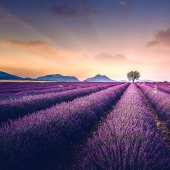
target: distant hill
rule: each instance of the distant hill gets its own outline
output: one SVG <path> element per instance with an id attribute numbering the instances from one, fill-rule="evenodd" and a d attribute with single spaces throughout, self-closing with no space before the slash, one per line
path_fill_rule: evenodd
<path id="1" fill-rule="evenodd" d="M 24 78 L 14 75 L 4 72 L 0 71 L 0 80 L 24 80 Z"/>
<path id="2" fill-rule="evenodd" d="M 146 79 L 142 80 L 138 80 L 138 82 L 155 82 L 153 80 L 149 80 Z"/>
<path id="3" fill-rule="evenodd" d="M 111 79 L 104 75 L 97 74 L 95 77 L 92 77 L 85 80 L 83 81 L 90 82 L 113 82 L 115 81 Z"/>
<path id="4" fill-rule="evenodd" d="M 37 80 L 29 77 L 25 77 L 24 80 Z"/>
<path id="5" fill-rule="evenodd" d="M 128 80 L 121 80 L 118 82 L 128 82 Z"/>
<path id="6" fill-rule="evenodd" d="M 79 80 L 74 76 L 64 76 L 60 74 L 51 74 L 53 75 L 48 75 L 39 77 L 35 80 L 48 81 L 52 81 L 67 82 L 79 82 Z"/>

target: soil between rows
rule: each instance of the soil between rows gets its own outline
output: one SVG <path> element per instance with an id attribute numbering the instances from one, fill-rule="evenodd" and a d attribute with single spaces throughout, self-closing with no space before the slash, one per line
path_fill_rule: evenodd
<path id="1" fill-rule="evenodd" d="M 76 138 L 79 140 L 74 141 L 67 146 L 59 157 L 51 156 L 49 156 L 49 158 L 42 161 L 42 163 L 38 163 L 38 168 L 36 164 L 36 170 L 77 170 L 77 165 L 80 159 L 80 154 L 86 143 L 87 143 L 88 139 L 93 137 L 97 131 L 103 124 L 106 120 L 107 118 L 114 109 L 115 105 L 119 102 L 120 98 L 122 97 L 126 90 L 125 90 L 123 94 L 120 97 L 104 115 L 92 128 L 87 130 L 86 133 L 83 138 Z M 165 143 L 170 150 L 170 131 L 168 130 L 166 122 L 160 119 L 157 115 L 156 111 L 152 108 L 151 104 L 147 98 L 145 96 L 142 91 L 138 88 L 140 93 L 142 94 L 144 101 L 148 107 L 148 109 L 150 112 L 156 123 L 158 131 L 161 137 L 164 139 Z"/>
<path id="2" fill-rule="evenodd" d="M 150 101 L 146 98 L 143 92 L 138 88 L 143 97 L 145 102 L 147 105 L 150 112 L 156 123 L 157 128 L 160 135 L 163 139 L 165 142 L 165 143 L 169 149 L 170 151 L 170 132 L 168 128 L 167 127 L 167 123 L 164 121 L 159 117 L 158 116 L 157 112 L 156 111 L 151 105 Z"/>
<path id="3" fill-rule="evenodd" d="M 87 142 L 88 139 L 93 137 L 93 136 L 102 125 L 113 110 L 115 106 L 120 99 L 122 97 L 126 90 L 124 92 L 111 107 L 110 110 L 108 110 L 100 120 L 96 123 L 94 127 L 93 127 L 89 130 L 87 130 L 87 132 L 84 136 L 84 137 L 80 139 L 73 143 L 70 143 L 69 147 L 63 153 L 59 159 L 57 157 L 57 162 L 55 159 L 51 159 L 46 165 L 42 165 L 42 167 L 40 170 L 60 170 L 77 170 L 77 164 L 79 160 L 81 151 L 84 147 Z M 50 166 L 51 163 L 51 168 Z"/>
<path id="4" fill-rule="evenodd" d="M 80 157 L 80 153 L 84 146 L 87 142 L 88 139 L 93 137 L 93 136 L 97 131 L 103 124 L 107 118 L 113 110 L 115 106 L 120 99 L 122 97 L 126 90 L 125 90 L 123 94 L 120 97 L 113 105 L 112 107 L 98 123 L 91 129 L 89 133 L 87 133 L 85 137 L 79 141 L 78 141 L 76 145 L 70 145 L 70 149 L 69 152 L 65 152 L 62 158 L 60 163 L 57 162 L 55 168 L 53 169 L 64 170 L 77 170 L 77 168 L 76 166 L 78 161 Z M 166 122 L 162 120 L 158 117 L 156 112 L 151 105 L 151 104 L 147 98 L 145 96 L 142 91 L 138 88 L 144 99 L 144 101 L 148 107 L 148 109 L 150 112 L 156 123 L 158 131 L 160 135 L 163 139 L 168 148 L 170 149 L 170 131 L 168 130 Z"/>

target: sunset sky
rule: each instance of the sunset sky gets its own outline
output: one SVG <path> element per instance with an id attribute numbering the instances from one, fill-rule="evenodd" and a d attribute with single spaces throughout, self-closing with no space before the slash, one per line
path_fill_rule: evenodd
<path id="1" fill-rule="evenodd" d="M 30 77 L 34 78 L 40 76 L 50 74 L 59 74 L 72 76 L 76 76 L 79 80 L 83 80 L 89 77 L 92 77 L 98 74 L 106 75 L 112 79 L 117 80 L 127 79 L 127 73 L 134 70 L 139 71 L 141 75 L 141 79 L 164 80 L 170 81 L 170 0 L 126 0 L 122 1 L 116 0 L 31 0 L 2 0 L 0 3 L 0 71 L 4 71 L 13 74 L 24 77 Z"/>

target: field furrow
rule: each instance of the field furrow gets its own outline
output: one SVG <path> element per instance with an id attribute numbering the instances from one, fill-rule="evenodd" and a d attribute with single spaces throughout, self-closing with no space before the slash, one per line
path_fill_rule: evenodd
<path id="1" fill-rule="evenodd" d="M 49 156 L 55 155 L 55 157 L 59 157 L 66 148 L 67 150 L 67 146 L 75 142 L 80 139 L 104 116 L 114 103 L 123 93 L 129 84 L 127 83 L 97 92 L 85 97 L 78 98 L 71 102 L 65 103 L 60 104 L 45 110 L 40 111 L 24 117 L 18 120 L 10 121 L 10 125 L 4 123 L 0 129 L 0 157 L 2 170 L 11 169 L 28 169 L 35 168 L 37 163 L 39 167 L 43 159 L 49 158 Z"/>
<path id="2" fill-rule="evenodd" d="M 27 95 L 32 95 L 43 94 L 47 93 L 58 92 L 68 90 L 80 88 L 85 88 L 90 87 L 101 86 L 101 83 L 100 85 L 98 84 L 90 83 L 82 84 L 82 85 L 77 83 L 73 84 L 65 84 L 59 83 L 54 85 L 50 85 L 42 89 L 42 88 L 38 86 L 37 89 L 28 88 L 30 87 L 28 85 L 24 85 L 27 87 L 23 88 L 21 85 L 21 88 L 18 84 L 16 88 L 21 90 L 18 92 L 14 92 L 14 91 L 10 93 L 10 91 L 7 87 L 7 89 L 0 90 L 3 92 L 0 92 L 0 100 L 4 100 L 6 99 L 8 100 L 17 98 L 21 98 Z M 111 84 L 110 82 L 110 85 L 118 85 L 118 83 Z"/>
<path id="3" fill-rule="evenodd" d="M 170 131 L 170 95 L 162 92 L 158 90 L 158 91 L 153 90 L 153 88 L 148 86 L 144 85 L 138 83 L 137 85 L 142 91 L 146 97 L 150 102 L 152 106 L 156 111 L 158 115 L 162 120 L 166 121 L 167 125 Z"/>
<path id="4" fill-rule="evenodd" d="M 155 88 L 155 87 L 161 91 L 166 93 L 170 94 L 170 84 L 168 83 L 146 83 L 146 85 L 151 86 L 149 87 Z"/>
<path id="5" fill-rule="evenodd" d="M 164 141 L 159 134 L 156 124 L 141 94 L 136 86 L 132 83 L 125 92 L 115 107 L 113 111 L 107 118 L 104 124 L 101 126 L 93 137 L 89 139 L 85 146 L 80 155 L 80 160 L 77 169 L 100 170 L 98 169 L 107 170 L 170 170 L 170 154 L 166 145 Z"/>
<path id="6" fill-rule="evenodd" d="M 85 96 L 98 91 L 103 90 L 110 87 L 112 85 L 102 85 L 104 86 L 90 87 L 82 89 L 78 89 L 61 92 L 52 93 L 40 95 L 26 96 L 22 98 L 10 100 L 0 101 L 0 121 L 1 123 L 6 121 L 10 119 L 16 119 L 20 117 L 22 117 L 30 113 L 44 109 L 48 108 L 59 103 L 64 102 L 70 101 L 76 98 L 80 97 Z"/>
<path id="7" fill-rule="evenodd" d="M 159 132 L 159 133 L 164 140 L 168 148 L 170 149 L 170 132 L 168 128 L 167 129 L 167 125 L 166 121 L 163 120 L 159 117 L 158 116 L 157 112 L 155 110 L 152 106 L 150 102 L 145 96 L 142 91 L 138 88 L 143 97 L 145 102 L 147 105 L 150 112 L 156 123 L 157 128 Z"/>

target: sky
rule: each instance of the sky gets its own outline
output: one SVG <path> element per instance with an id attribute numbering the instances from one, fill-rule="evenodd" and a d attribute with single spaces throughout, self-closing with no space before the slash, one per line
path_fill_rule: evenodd
<path id="1" fill-rule="evenodd" d="M 40 76 L 50 74 L 59 74 L 71 76 L 76 76 L 80 81 L 97 74 L 106 75 L 110 78 L 116 80 L 126 80 L 128 71 L 139 71 L 141 76 L 140 79 L 150 79 L 158 81 L 170 81 L 170 0 L 36 0 L 32 1 L 28 0 L 0 0 L 0 70 L 23 77 L 30 77 L 34 78 Z"/>

